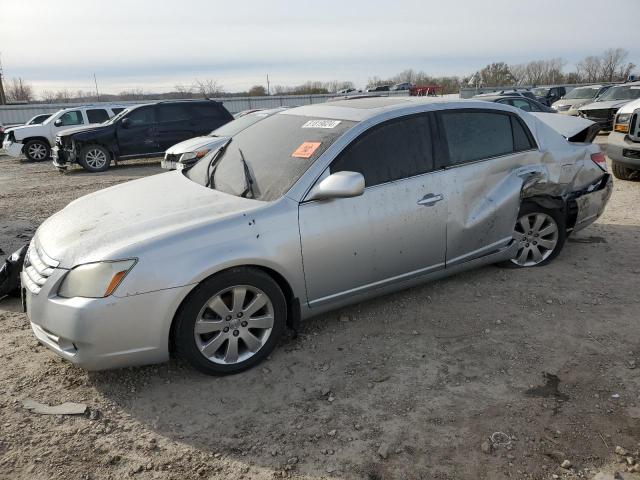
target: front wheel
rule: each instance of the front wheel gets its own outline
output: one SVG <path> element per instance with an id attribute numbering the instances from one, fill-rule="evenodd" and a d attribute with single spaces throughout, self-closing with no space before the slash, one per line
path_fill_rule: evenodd
<path id="1" fill-rule="evenodd" d="M 23 150 L 26 157 L 28 160 L 39 162 L 47 160 L 50 156 L 50 147 L 48 143 L 42 140 L 35 139 L 27 142 L 25 145 Z"/>
<path id="2" fill-rule="evenodd" d="M 111 161 L 111 154 L 106 148 L 100 145 L 89 145 L 82 149 L 79 156 L 78 163 L 86 170 L 90 172 L 100 172 L 105 171 L 109 168 Z"/>
<path id="3" fill-rule="evenodd" d="M 513 234 L 513 238 L 518 244 L 518 249 L 514 258 L 500 265 L 509 268 L 517 268 L 541 266 L 549 263 L 561 252 L 566 239 L 566 224 L 564 215 L 561 211 L 554 209 L 546 209 L 535 203 L 524 203 L 520 210 Z"/>
<path id="4" fill-rule="evenodd" d="M 204 281 L 189 295 L 176 318 L 175 343 L 178 354 L 188 360 L 196 369 L 211 375 L 221 375 L 237 373 L 252 367 L 267 357 L 275 347 L 285 328 L 287 311 L 285 298 L 278 284 L 265 272 L 252 268 L 237 268 L 220 273 Z"/>

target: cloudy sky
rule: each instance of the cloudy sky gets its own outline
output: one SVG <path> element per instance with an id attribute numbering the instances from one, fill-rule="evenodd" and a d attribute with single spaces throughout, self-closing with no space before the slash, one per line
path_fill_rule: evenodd
<path id="1" fill-rule="evenodd" d="M 521 63 L 535 59 L 562 57 L 568 61 L 567 70 L 586 55 L 597 54 L 610 47 L 624 47 L 631 53 L 628 60 L 640 65 L 640 44 L 637 40 L 640 0 L 621 0 L 609 3 L 598 0 L 436 0 L 399 0 L 383 2 L 372 0 L 259 0 L 173 0 L 0 0 L 0 51 L 5 77 L 23 77 L 39 91 L 47 89 L 93 89 L 93 73 L 97 75 L 100 92 L 115 92 L 138 87 L 150 92 L 172 90 L 176 84 L 191 84 L 194 79 L 215 79 L 228 91 L 244 90 L 255 84 L 264 84 L 267 72 L 272 84 L 293 85 L 309 80 L 350 80 L 363 87 L 370 76 L 389 76 L 409 67 L 435 75 L 467 75 L 491 62 Z"/>

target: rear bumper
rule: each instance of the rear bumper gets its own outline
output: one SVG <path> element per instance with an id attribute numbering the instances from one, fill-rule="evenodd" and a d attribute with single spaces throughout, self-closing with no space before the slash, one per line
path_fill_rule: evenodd
<path id="1" fill-rule="evenodd" d="M 634 142 L 629 139 L 628 135 L 616 132 L 613 132 L 609 134 L 606 154 L 614 161 L 622 164 L 628 167 L 640 169 L 640 142 Z"/>
<path id="2" fill-rule="evenodd" d="M 596 221 L 603 213 L 612 193 L 613 185 L 613 181 L 611 175 L 607 173 L 596 182 L 580 192 L 576 192 L 574 197 L 578 210 L 576 220 L 573 231 L 581 230 Z"/>
<path id="3" fill-rule="evenodd" d="M 23 148 L 23 144 L 19 142 L 13 142 L 5 140 L 2 145 L 4 152 L 8 155 L 14 157 L 18 157 L 22 154 Z"/>

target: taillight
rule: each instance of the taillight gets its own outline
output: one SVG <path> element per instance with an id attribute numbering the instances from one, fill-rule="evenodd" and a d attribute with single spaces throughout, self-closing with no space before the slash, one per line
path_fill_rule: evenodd
<path id="1" fill-rule="evenodd" d="M 591 154 L 591 157 L 592 161 L 605 171 L 607 171 L 606 157 L 605 156 L 603 152 L 599 152 Z"/>

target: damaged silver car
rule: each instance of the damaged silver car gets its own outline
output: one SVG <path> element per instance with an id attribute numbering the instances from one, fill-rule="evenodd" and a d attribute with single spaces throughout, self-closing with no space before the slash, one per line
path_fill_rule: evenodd
<path id="1" fill-rule="evenodd" d="M 535 116 L 509 106 L 477 101 L 440 102 L 412 97 L 383 98 L 371 97 L 306 106 L 282 111 L 231 136 L 188 170 L 164 173 L 101 190 L 74 201 L 41 225 L 31 243 L 22 274 L 24 302 L 36 338 L 56 353 L 86 369 L 104 369 L 165 361 L 173 352 L 208 374 L 233 374 L 258 364 L 271 352 L 287 327 L 296 328 L 301 320 L 338 307 L 487 264 L 499 263 L 516 269 L 544 265 L 560 253 L 567 235 L 596 221 L 610 197 L 612 185 L 600 147 L 591 143 L 593 122 L 552 114 Z"/>

